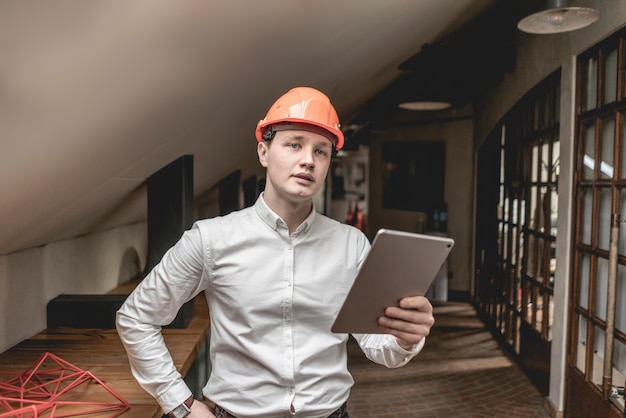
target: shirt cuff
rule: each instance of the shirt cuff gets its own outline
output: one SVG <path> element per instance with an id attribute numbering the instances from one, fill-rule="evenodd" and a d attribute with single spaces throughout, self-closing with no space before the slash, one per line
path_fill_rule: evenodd
<path id="1" fill-rule="evenodd" d="M 394 336 L 393 341 L 393 345 L 392 349 L 397 352 L 404 355 L 403 363 L 407 362 L 417 355 L 422 350 L 425 345 L 426 337 L 422 338 L 422 340 L 416 344 L 414 344 L 408 351 L 399 345 L 396 338 Z"/>
<path id="2" fill-rule="evenodd" d="M 157 400 L 166 415 L 174 409 L 181 404 L 192 395 L 192 393 L 183 380 L 179 379 L 176 383 L 171 386 L 167 392 L 162 394 L 157 397 Z"/>

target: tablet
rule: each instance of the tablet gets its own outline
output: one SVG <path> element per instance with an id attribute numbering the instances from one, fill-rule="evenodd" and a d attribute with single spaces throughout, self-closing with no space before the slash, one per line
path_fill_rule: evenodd
<path id="1" fill-rule="evenodd" d="M 369 252 L 330 330 L 337 333 L 382 333 L 378 326 L 378 318 L 383 315 L 385 307 L 396 306 L 400 299 L 408 296 L 425 295 L 454 245 L 453 239 L 446 237 L 405 232 L 386 229 L 382 229 L 377 232 Z"/>

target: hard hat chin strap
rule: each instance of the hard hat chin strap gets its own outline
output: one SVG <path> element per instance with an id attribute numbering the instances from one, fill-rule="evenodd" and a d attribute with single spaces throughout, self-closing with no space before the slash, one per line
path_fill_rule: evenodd
<path id="1" fill-rule="evenodd" d="M 263 140 L 263 141 L 267 142 L 271 140 L 275 137 L 276 132 L 271 125 L 265 128 L 265 131 L 262 136 Z"/>

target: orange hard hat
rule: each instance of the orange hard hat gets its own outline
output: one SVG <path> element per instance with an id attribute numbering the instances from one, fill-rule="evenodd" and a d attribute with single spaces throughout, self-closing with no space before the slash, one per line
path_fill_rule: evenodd
<path id="1" fill-rule="evenodd" d="M 334 140 L 336 150 L 342 149 L 344 142 L 344 136 L 340 128 L 339 119 L 336 111 L 327 96 L 321 92 L 313 88 L 307 87 L 297 87 L 290 90 L 279 98 L 270 108 L 267 113 L 266 117 L 258 122 L 256 130 L 256 137 L 259 142 L 263 141 L 266 128 L 273 125 L 294 123 L 294 128 L 303 125 L 320 128 L 331 135 Z"/>

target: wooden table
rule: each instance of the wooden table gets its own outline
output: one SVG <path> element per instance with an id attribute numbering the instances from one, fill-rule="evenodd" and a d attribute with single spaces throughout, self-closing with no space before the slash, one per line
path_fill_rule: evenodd
<path id="1" fill-rule="evenodd" d="M 131 404 L 131 409 L 123 414 L 123 418 L 142 417 L 161 417 L 162 412 L 156 401 L 141 388 L 132 376 L 125 351 L 115 329 L 47 329 L 18 344 L 0 355 L 0 371 L 17 372 L 24 371 L 48 352 L 84 370 L 89 371 L 124 399 Z M 209 331 L 209 314 L 204 293 L 200 293 L 194 303 L 195 315 L 186 329 L 163 329 L 164 338 L 179 372 L 184 376 L 189 371 L 202 344 L 207 338 Z M 82 390 L 76 400 L 93 400 L 93 392 Z M 88 415 L 93 417 L 100 416 L 111 416 L 107 415 Z"/>

